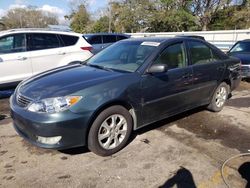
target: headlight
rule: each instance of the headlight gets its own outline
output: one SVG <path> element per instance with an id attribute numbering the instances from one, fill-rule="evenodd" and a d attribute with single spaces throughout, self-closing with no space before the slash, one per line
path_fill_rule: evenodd
<path id="1" fill-rule="evenodd" d="M 80 96 L 64 96 L 66 97 L 61 97 L 49 98 L 45 99 L 35 102 L 31 103 L 31 104 L 28 108 L 28 110 L 32 112 L 47 113 L 55 113 L 67 110 L 68 109 L 75 104 L 80 101 L 82 97 Z"/>

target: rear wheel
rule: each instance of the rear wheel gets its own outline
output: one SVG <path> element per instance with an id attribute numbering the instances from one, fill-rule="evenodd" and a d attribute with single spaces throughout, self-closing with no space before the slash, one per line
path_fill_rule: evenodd
<path id="1" fill-rule="evenodd" d="M 117 152 L 123 148 L 126 144 L 128 140 L 132 130 L 132 118 L 128 110 L 121 106 L 113 106 L 106 109 L 99 114 L 93 123 L 90 129 L 88 137 L 88 148 L 93 152 L 98 155 L 104 156 L 108 156 L 113 154 Z"/>
<path id="2" fill-rule="evenodd" d="M 224 106 L 227 99 L 228 99 L 229 91 L 229 86 L 224 82 L 222 82 L 217 88 L 213 95 L 212 101 L 210 103 L 208 107 L 209 110 L 216 112 L 218 112 L 222 110 Z"/>

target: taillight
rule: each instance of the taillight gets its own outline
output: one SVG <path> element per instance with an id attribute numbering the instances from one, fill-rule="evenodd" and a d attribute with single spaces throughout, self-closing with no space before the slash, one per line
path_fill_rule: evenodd
<path id="1" fill-rule="evenodd" d="M 90 45 L 89 47 L 79 47 L 83 50 L 91 51 L 93 49 Z"/>

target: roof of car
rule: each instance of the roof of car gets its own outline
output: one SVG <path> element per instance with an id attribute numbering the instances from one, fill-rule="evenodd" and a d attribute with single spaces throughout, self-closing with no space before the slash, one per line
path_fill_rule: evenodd
<path id="1" fill-rule="evenodd" d="M 140 37 L 138 38 L 130 38 L 125 40 L 128 41 L 138 41 L 145 42 L 143 41 L 154 42 L 160 42 L 160 43 L 173 38 L 168 37 Z"/>
<path id="2" fill-rule="evenodd" d="M 250 39 L 246 39 L 241 41 L 239 42 L 250 42 Z"/>
<path id="3" fill-rule="evenodd" d="M 82 35 L 87 36 L 92 36 L 105 35 L 118 35 L 127 36 L 131 36 L 123 33 L 87 33 Z"/>
<path id="4" fill-rule="evenodd" d="M 79 33 L 77 33 L 70 31 L 56 29 L 46 28 L 17 28 L 19 29 L 15 29 L 5 30 L 0 32 L 0 35 L 10 34 L 17 33 L 54 33 L 70 35 L 82 35 Z"/>
<path id="5" fill-rule="evenodd" d="M 182 37 L 195 38 L 203 40 L 204 40 L 206 39 L 202 36 L 198 35 L 188 35 L 184 34 L 180 34 L 175 36 L 176 37 Z"/>

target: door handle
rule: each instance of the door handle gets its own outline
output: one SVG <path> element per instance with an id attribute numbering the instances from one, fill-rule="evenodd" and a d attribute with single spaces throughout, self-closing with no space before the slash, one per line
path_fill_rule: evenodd
<path id="1" fill-rule="evenodd" d="M 65 55 L 67 53 L 65 52 L 59 52 L 58 55 Z"/>
<path id="2" fill-rule="evenodd" d="M 22 61 L 23 61 L 27 59 L 27 57 L 22 57 L 20 56 L 16 59 Z"/>

